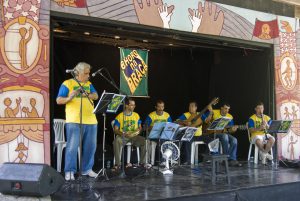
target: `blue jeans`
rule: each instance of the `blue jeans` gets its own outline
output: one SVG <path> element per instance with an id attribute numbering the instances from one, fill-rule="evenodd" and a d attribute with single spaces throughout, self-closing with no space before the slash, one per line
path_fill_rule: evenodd
<path id="1" fill-rule="evenodd" d="M 219 138 L 220 141 L 222 145 L 223 150 L 223 154 L 225 154 L 229 155 L 229 160 L 235 160 L 237 159 L 236 155 L 237 151 L 237 139 L 233 136 L 229 134 L 224 133 L 222 134 L 217 134 L 216 137 Z"/>
<path id="2" fill-rule="evenodd" d="M 92 168 L 94 164 L 94 155 L 96 150 L 97 144 L 97 124 L 82 124 L 82 156 L 81 160 L 82 164 L 82 173 L 85 174 L 89 172 Z M 64 171 L 67 172 L 71 171 L 75 173 L 77 172 L 77 154 L 79 145 L 80 137 L 80 124 L 74 123 L 67 123 L 66 126 L 66 133 L 67 139 L 65 159 L 65 166 Z"/>

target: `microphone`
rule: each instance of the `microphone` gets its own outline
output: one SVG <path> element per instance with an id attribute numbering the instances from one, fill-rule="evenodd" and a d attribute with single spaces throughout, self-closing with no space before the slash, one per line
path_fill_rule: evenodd
<path id="1" fill-rule="evenodd" d="M 93 73 L 92 76 L 93 77 L 97 76 L 95 75 L 101 72 L 104 68 L 100 68 L 100 69 Z"/>
<path id="2" fill-rule="evenodd" d="M 72 73 L 77 71 L 74 69 L 66 69 L 66 73 Z"/>

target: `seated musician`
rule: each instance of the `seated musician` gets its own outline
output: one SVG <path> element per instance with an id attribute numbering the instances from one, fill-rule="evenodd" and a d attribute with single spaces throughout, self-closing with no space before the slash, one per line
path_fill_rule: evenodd
<path id="1" fill-rule="evenodd" d="M 158 122 L 172 122 L 172 120 L 169 114 L 170 113 L 165 112 L 164 109 L 165 104 L 164 103 L 162 100 L 157 100 L 155 108 L 156 110 L 152 112 L 146 117 L 145 124 L 146 125 L 149 132 L 150 132 L 154 124 Z M 156 149 L 157 142 L 155 140 L 151 140 L 150 145 L 148 149 L 148 154 L 150 157 L 152 153 L 152 149 Z M 151 165 L 154 165 L 155 156 L 152 156 L 151 159 Z"/>
<path id="2" fill-rule="evenodd" d="M 141 163 L 145 165 L 145 138 L 139 135 L 142 129 L 141 124 L 140 116 L 136 113 L 134 112 L 135 106 L 135 101 L 131 98 L 125 100 L 125 111 L 117 115 L 114 122 L 114 132 L 116 135 L 116 137 L 113 143 L 115 159 L 115 169 L 119 169 L 121 162 L 121 157 L 120 155 L 123 142 L 122 139 L 122 135 L 124 135 L 124 144 L 125 144 L 129 142 L 133 143 L 131 144 L 140 148 L 140 153 Z M 127 166 L 131 166 L 131 164 L 127 164 Z"/>
<path id="3" fill-rule="evenodd" d="M 271 118 L 268 116 L 263 114 L 264 110 L 264 105 L 261 101 L 256 105 L 255 109 L 256 113 L 252 115 L 249 119 L 248 124 L 249 131 L 251 132 L 251 137 L 252 143 L 255 143 L 258 147 L 259 148 L 262 161 L 262 164 L 266 164 L 266 159 L 271 160 L 273 160 L 273 156 L 268 153 L 271 149 L 274 144 L 275 140 L 275 138 L 271 135 L 266 133 L 267 129 L 268 129 L 271 122 Z"/>
<path id="4" fill-rule="evenodd" d="M 229 155 L 229 165 L 232 166 L 237 166 L 241 167 L 243 165 L 237 161 L 237 138 L 231 135 L 233 133 L 237 131 L 238 126 L 234 126 L 233 116 L 229 113 L 230 107 L 231 106 L 227 103 L 223 103 L 219 110 L 213 110 L 213 112 L 209 114 L 208 116 L 206 112 L 207 119 L 206 117 L 206 122 L 212 122 L 217 119 L 224 117 L 230 118 L 231 120 L 228 124 L 224 130 L 216 133 L 216 137 L 219 138 L 220 141 L 222 145 L 223 153 Z"/>
<path id="5" fill-rule="evenodd" d="M 200 114 L 197 111 L 197 104 L 195 101 L 191 101 L 189 104 L 189 112 L 187 112 L 181 115 L 175 122 L 183 126 L 196 127 L 199 129 L 195 132 L 194 136 L 190 142 L 184 142 L 183 144 L 185 151 L 185 160 L 183 164 L 187 165 L 190 164 L 191 160 L 191 145 L 193 141 L 203 141 L 207 144 L 213 140 L 213 139 L 208 136 L 203 136 L 202 133 L 202 129 L 203 115 L 200 117 L 196 119 L 195 118 L 195 117 Z M 212 108 L 209 104 L 208 109 L 208 110 L 212 110 Z"/>

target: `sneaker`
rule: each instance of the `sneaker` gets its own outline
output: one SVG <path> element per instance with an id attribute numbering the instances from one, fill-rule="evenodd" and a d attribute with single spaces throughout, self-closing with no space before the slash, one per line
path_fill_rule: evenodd
<path id="1" fill-rule="evenodd" d="M 96 174 L 95 172 L 91 170 L 86 173 L 84 173 L 81 175 L 88 176 L 94 178 L 98 177 L 97 176 L 97 172 Z"/>
<path id="2" fill-rule="evenodd" d="M 266 160 L 267 154 L 261 151 L 260 153 L 262 164 L 266 165 L 264 164 L 266 164 Z"/>
<path id="3" fill-rule="evenodd" d="M 65 179 L 66 181 L 75 180 L 74 173 L 72 172 L 65 172 Z"/>
<path id="4" fill-rule="evenodd" d="M 267 153 L 266 156 L 267 159 L 271 161 L 272 159 L 273 161 L 273 156 L 271 154 Z"/>
<path id="5" fill-rule="evenodd" d="M 147 169 L 151 169 L 152 167 L 152 165 L 148 163 L 143 166 Z"/>

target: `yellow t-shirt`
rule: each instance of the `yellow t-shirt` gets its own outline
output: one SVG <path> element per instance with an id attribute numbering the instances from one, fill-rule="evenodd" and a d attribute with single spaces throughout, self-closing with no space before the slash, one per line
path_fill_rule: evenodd
<path id="1" fill-rule="evenodd" d="M 164 111 L 162 115 L 159 115 L 155 112 L 157 111 L 154 111 L 150 113 L 147 117 L 145 121 L 147 125 L 153 127 L 154 124 L 158 122 L 172 122 L 172 120 L 169 114 L 170 113 L 165 112 Z"/>
<path id="2" fill-rule="evenodd" d="M 183 114 L 179 117 L 180 120 L 184 120 L 189 119 L 189 118 L 191 115 L 191 113 L 189 112 L 187 112 Z M 196 137 L 203 135 L 202 134 L 202 125 L 198 126 L 200 127 L 196 127 L 198 128 L 194 135 Z M 197 114 L 199 114 L 198 111 Z"/>
<path id="3" fill-rule="evenodd" d="M 261 126 L 262 122 L 262 118 L 257 116 L 255 113 L 254 115 L 253 115 L 249 118 L 248 125 L 249 128 L 259 128 Z M 264 131 L 256 131 L 251 133 L 251 138 L 252 140 L 255 136 L 259 135 L 263 135 L 265 134 Z M 269 116 L 265 115 L 264 116 L 264 121 L 266 121 L 270 126 L 271 120 L 271 118 Z"/>
<path id="4" fill-rule="evenodd" d="M 121 132 L 122 131 L 126 132 L 129 131 L 136 131 L 139 127 L 141 124 L 140 116 L 137 113 L 133 112 L 129 115 L 123 115 L 123 112 L 119 113 L 115 119 L 114 126 L 117 126 Z M 124 131 L 123 129 L 124 127 Z"/>
<path id="5" fill-rule="evenodd" d="M 232 119 L 233 119 L 233 116 L 232 115 L 228 113 L 224 116 L 221 115 L 221 111 L 219 110 L 213 110 L 213 121 L 220 118 L 225 117 Z"/>
<path id="6" fill-rule="evenodd" d="M 79 94 L 66 104 L 65 110 L 66 114 L 66 123 L 80 123 L 80 109 L 81 101 L 80 94 Z M 95 114 L 93 114 L 94 107 L 85 96 L 82 99 L 82 123 L 85 124 L 97 124 L 97 120 Z M 77 90 L 79 87 L 78 83 L 73 79 L 69 79 L 69 80 L 64 81 L 59 90 L 58 96 L 56 97 L 68 97 L 70 93 L 72 93 L 73 90 Z M 80 83 L 86 91 L 88 93 L 97 93 L 91 82 L 87 81 L 86 83 Z"/>

